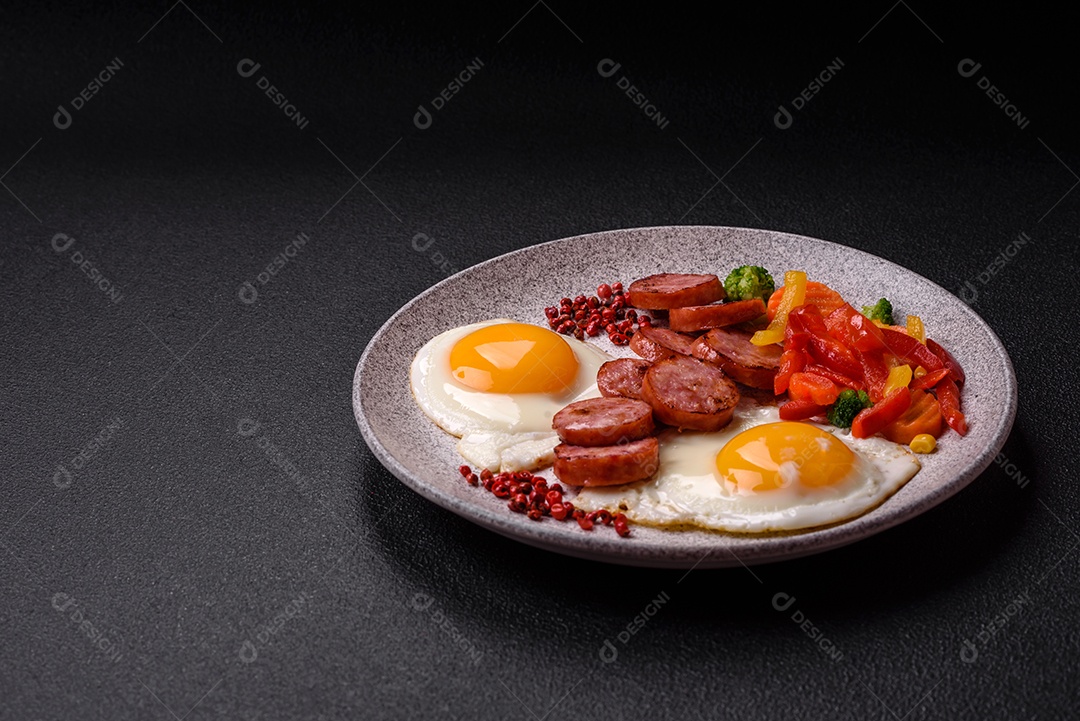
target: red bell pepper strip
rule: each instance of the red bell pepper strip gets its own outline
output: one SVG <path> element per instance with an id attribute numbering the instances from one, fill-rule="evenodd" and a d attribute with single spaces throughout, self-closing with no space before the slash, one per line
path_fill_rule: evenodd
<path id="1" fill-rule="evenodd" d="M 827 334 L 828 330 L 824 320 L 816 306 L 807 304 L 798 307 L 792 310 L 788 318 L 789 327 L 793 327 L 794 331 L 805 331 L 814 334 Z"/>
<path id="2" fill-rule="evenodd" d="M 884 363 L 883 353 L 881 349 L 864 351 L 855 350 L 854 353 L 862 368 L 862 377 L 871 400 L 875 402 L 881 400 L 886 382 L 890 371 Z"/>
<path id="3" fill-rule="evenodd" d="M 805 351 L 808 345 L 810 338 L 810 333 L 802 331 L 793 331 L 789 325 L 786 331 L 785 340 L 783 346 L 785 350 L 790 350 Z"/>
<path id="4" fill-rule="evenodd" d="M 920 378 L 914 378 L 911 382 L 909 386 L 912 390 L 928 390 L 935 387 L 943 379 L 949 375 L 950 372 L 946 367 L 935 371 L 927 373 Z"/>
<path id="5" fill-rule="evenodd" d="M 857 390 L 863 390 L 865 387 L 861 380 L 856 380 L 852 378 L 836 372 L 820 364 L 812 363 L 805 366 L 805 372 L 814 374 L 828 379 L 837 385 Z M 859 375 L 861 377 L 861 367 Z"/>
<path id="6" fill-rule="evenodd" d="M 787 327 L 795 333 L 805 332 L 810 334 L 808 349 L 818 363 L 836 372 L 849 377 L 858 375 L 861 369 L 858 362 L 847 346 L 830 335 L 829 330 L 817 306 L 808 304 L 795 308 L 789 315 Z"/>
<path id="7" fill-rule="evenodd" d="M 898 419 L 907 411 L 911 404 L 911 392 L 906 386 L 893 391 L 882 400 L 874 405 L 859 412 L 853 420 L 851 430 L 853 436 L 857 438 L 868 438 L 876 434 Z"/>
<path id="8" fill-rule="evenodd" d="M 775 395 L 780 395 L 787 391 L 790 379 L 793 374 L 802 370 L 806 362 L 806 356 L 801 350 L 784 350 L 781 356 L 779 369 L 774 379 L 774 391 Z"/>
<path id="9" fill-rule="evenodd" d="M 849 377 L 858 376 L 862 370 L 859 362 L 849 348 L 842 343 L 827 335 L 819 335 L 815 333 L 811 335 L 809 346 L 810 354 L 817 362 L 834 371 Z"/>
<path id="10" fill-rule="evenodd" d="M 943 347 L 935 341 L 931 339 L 927 339 L 926 345 L 929 350 L 942 361 L 943 365 L 949 370 L 953 379 L 958 386 L 962 386 L 966 379 L 965 373 L 960 365 L 952 355 Z"/>
<path id="11" fill-rule="evenodd" d="M 805 401 L 793 400 L 779 407 L 779 416 L 782 420 L 793 421 L 806 420 L 815 416 L 824 415 L 829 407 L 816 404 L 811 401 Z"/>
<path id="12" fill-rule="evenodd" d="M 935 392 L 940 403 L 942 413 L 947 424 L 961 436 L 966 435 L 968 431 L 968 426 L 965 416 L 960 410 L 960 398 L 959 389 L 952 377 L 947 377 L 935 387 Z"/>
<path id="13" fill-rule="evenodd" d="M 846 303 L 829 314 L 825 319 L 826 326 L 831 336 L 837 340 L 850 346 L 854 344 L 852 336 L 852 329 L 850 325 L 850 320 L 854 315 L 858 315 L 858 311 L 854 307 Z"/>
<path id="14" fill-rule="evenodd" d="M 925 345 L 904 333 L 887 328 L 882 328 L 881 331 L 888 349 L 903 360 L 915 365 L 921 365 L 929 372 L 937 370 L 944 367 L 943 362 Z"/>
<path id="15" fill-rule="evenodd" d="M 849 318 L 849 326 L 853 345 L 855 349 L 863 351 L 883 349 L 886 345 L 884 337 L 880 328 L 862 314 L 856 313 Z"/>

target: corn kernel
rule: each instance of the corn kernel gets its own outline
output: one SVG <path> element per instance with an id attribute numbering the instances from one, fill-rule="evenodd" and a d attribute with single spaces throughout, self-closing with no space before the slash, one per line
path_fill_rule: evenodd
<path id="1" fill-rule="evenodd" d="M 922 365 L 917 366 L 913 374 L 915 378 L 921 378 L 927 374 L 926 370 Z"/>
<path id="2" fill-rule="evenodd" d="M 936 447 L 936 440 L 934 436 L 929 434 L 923 433 L 915 436 L 912 440 L 909 445 L 913 452 L 921 454 L 927 454 L 933 452 Z"/>

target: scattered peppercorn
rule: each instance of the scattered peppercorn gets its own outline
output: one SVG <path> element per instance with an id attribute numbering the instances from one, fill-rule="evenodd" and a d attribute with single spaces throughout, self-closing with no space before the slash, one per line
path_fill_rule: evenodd
<path id="1" fill-rule="evenodd" d="M 572 335 L 579 340 L 589 337 L 597 337 L 602 330 L 614 345 L 626 345 L 638 329 L 651 327 L 651 317 L 644 315 L 639 316 L 635 309 L 630 308 L 621 283 L 602 283 L 596 289 L 596 295 L 587 297 L 582 294 L 572 299 L 568 297 L 561 298 L 558 305 L 544 308 L 545 317 L 550 328 L 563 335 Z"/>
<path id="2" fill-rule="evenodd" d="M 508 501 L 507 506 L 510 511 L 526 515 L 530 520 L 541 521 L 546 516 L 561 522 L 575 520 L 583 531 L 591 531 L 596 524 L 613 526 L 619 536 L 625 538 L 630 536 L 628 520 L 623 513 L 612 514 L 605 509 L 589 512 L 575 508 L 572 502 L 563 500 L 564 488 L 558 483 L 548 484 L 547 480 L 528 471 L 494 473 L 486 468 L 476 474 L 468 465 L 463 465 L 457 470 L 470 486 L 480 485 L 498 498 Z"/>

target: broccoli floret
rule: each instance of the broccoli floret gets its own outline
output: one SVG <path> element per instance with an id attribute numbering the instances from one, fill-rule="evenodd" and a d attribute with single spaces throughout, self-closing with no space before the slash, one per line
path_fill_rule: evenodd
<path id="1" fill-rule="evenodd" d="M 872 404 L 866 391 L 857 391 L 850 389 L 845 389 L 839 395 L 836 401 L 829 409 L 827 413 L 827 419 L 832 425 L 842 428 L 850 428 L 856 415 L 865 408 L 870 407 Z"/>
<path id="2" fill-rule="evenodd" d="M 765 268 L 758 266 L 745 265 L 734 269 L 730 272 L 724 282 L 727 301 L 749 300 L 760 297 L 766 303 L 775 290 L 774 279 Z"/>
<path id="3" fill-rule="evenodd" d="M 884 298 L 880 298 L 874 306 L 863 306 L 863 313 L 868 319 L 879 321 L 887 325 L 894 325 L 893 316 L 893 309 L 890 301 Z"/>

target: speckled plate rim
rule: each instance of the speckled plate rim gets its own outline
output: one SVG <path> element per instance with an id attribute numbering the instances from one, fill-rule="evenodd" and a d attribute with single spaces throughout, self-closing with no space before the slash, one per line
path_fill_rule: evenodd
<path id="1" fill-rule="evenodd" d="M 823 552 L 848 545 L 896 526 L 927 511 L 953 496 L 974 480 L 992 463 L 1007 439 L 1015 419 L 1018 400 L 1017 382 L 1011 359 L 997 335 L 977 313 L 948 290 L 901 265 L 859 249 L 816 238 L 774 230 L 729 226 L 655 226 L 636 228 L 613 229 L 559 239 L 525 247 L 466 268 L 423 291 L 396 311 L 370 339 L 355 369 L 351 403 L 361 435 L 379 462 L 404 484 L 428 500 L 489 530 L 532 546 L 580 558 L 626 565 L 660 568 L 719 568 L 776 562 Z M 658 540 L 620 539 L 614 534 L 567 533 L 562 524 L 537 523 L 519 515 L 452 496 L 410 470 L 387 449 L 368 420 L 361 392 L 363 377 L 384 336 L 424 298 L 460 281 L 476 270 L 516 256 L 545 251 L 553 247 L 623 233 L 675 233 L 696 231 L 725 231 L 776 236 L 818 245 L 827 251 L 849 253 L 918 278 L 953 299 L 957 309 L 990 341 L 1000 366 L 1004 404 L 999 421 L 991 433 L 989 442 L 945 483 L 901 504 L 896 504 L 882 512 L 893 498 L 874 511 L 873 523 L 865 523 L 866 515 L 822 529 L 812 529 L 802 533 L 758 537 L 717 534 L 701 531 L 668 532 L 645 529 Z M 861 522 L 858 533 L 849 532 L 852 525 Z M 669 543 L 676 538 L 690 543 Z M 739 545 L 738 553 L 730 546 Z"/>

